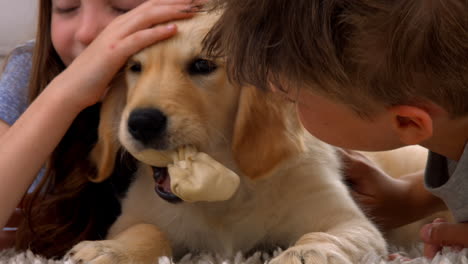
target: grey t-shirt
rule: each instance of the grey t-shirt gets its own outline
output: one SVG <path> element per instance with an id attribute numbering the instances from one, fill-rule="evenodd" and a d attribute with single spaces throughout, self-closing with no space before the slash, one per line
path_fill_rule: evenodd
<path id="1" fill-rule="evenodd" d="M 34 41 L 30 41 L 14 49 L 7 60 L 5 68 L 0 78 L 0 119 L 5 121 L 10 125 L 12 125 L 26 109 L 28 105 L 28 86 L 32 64 L 32 53 L 34 45 Z"/>
<path id="2" fill-rule="evenodd" d="M 428 190 L 436 196 L 443 200 L 453 215 L 456 221 L 461 222 L 468 222 L 468 142 L 465 146 L 464 151 L 459 161 L 457 162 L 450 160 L 443 156 L 432 152 L 429 153 L 428 161 L 425 173 L 425 185 Z"/>
<path id="3" fill-rule="evenodd" d="M 28 106 L 28 88 L 32 65 L 32 54 L 35 43 L 34 41 L 30 41 L 15 48 L 8 58 L 3 72 L 0 77 L 0 119 L 11 125 L 21 116 Z M 44 172 L 43 168 L 27 192 L 31 192 L 38 184 Z"/>

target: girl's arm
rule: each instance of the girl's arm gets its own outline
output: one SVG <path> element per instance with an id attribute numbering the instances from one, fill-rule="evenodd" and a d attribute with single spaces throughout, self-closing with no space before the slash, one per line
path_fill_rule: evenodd
<path id="1" fill-rule="evenodd" d="M 45 89 L 41 96 L 37 98 L 20 118 L 9 129 L 7 125 L 3 124 L 2 129 L 4 132 L 0 139 L 0 169 L 1 173 L 0 196 L 0 225 L 3 227 L 11 214 L 34 179 L 50 154 L 57 145 L 80 110 L 68 102 L 64 100 L 64 93 L 57 90 L 72 89 L 70 84 L 66 85 L 54 81 Z"/>
<path id="2" fill-rule="evenodd" d="M 194 13 L 188 10 L 197 11 L 194 7 L 198 2 L 191 0 L 173 0 L 167 1 L 149 0 L 129 12 L 118 17 L 103 30 L 100 34 L 73 62 L 68 68 L 54 79 L 10 128 L 3 124 L 0 139 L 0 227 L 4 227 L 8 218 L 39 171 L 60 141 L 79 112 L 99 101 L 114 76 L 125 63 L 129 56 L 154 43 L 172 36 L 176 31 L 175 26 L 159 24 L 176 19 L 190 18 Z"/>

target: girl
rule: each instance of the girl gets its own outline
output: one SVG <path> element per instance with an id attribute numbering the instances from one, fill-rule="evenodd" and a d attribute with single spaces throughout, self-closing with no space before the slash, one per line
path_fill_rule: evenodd
<path id="1" fill-rule="evenodd" d="M 46 249 L 48 241 L 58 246 L 44 254 L 51 256 L 61 254 L 71 246 L 75 241 L 55 236 L 54 232 L 60 233 L 60 224 L 67 224 L 76 227 L 76 234 L 84 234 L 80 239 L 86 238 L 86 232 L 92 231 L 89 216 L 84 212 L 84 222 L 77 223 L 76 216 L 86 210 L 86 201 L 74 201 L 63 199 L 65 195 L 72 198 L 75 193 L 94 193 L 92 187 L 83 182 L 67 182 L 64 176 L 70 173 L 88 169 L 85 156 L 94 142 L 98 117 L 98 108 L 96 104 L 104 95 L 109 84 L 119 70 L 125 63 L 129 56 L 148 46 L 176 34 L 176 27 L 172 24 L 159 25 L 174 19 L 183 19 L 191 17 L 197 9 L 197 3 L 190 0 L 40 0 L 38 29 L 30 77 L 29 98 L 31 103 L 16 121 L 2 116 L 0 123 L 0 194 L 0 226 L 4 227 L 9 217 L 42 167 L 47 163 L 47 170 L 43 181 L 33 196 L 35 203 L 30 203 L 28 213 L 41 229 L 33 230 L 39 242 L 42 238 L 41 234 L 47 233 L 50 240 L 42 243 Z M 25 234 L 19 234 L 19 246 L 34 248 L 36 240 L 32 239 L 25 226 L 19 229 Z M 15 96 L 22 97 L 19 101 L 25 101 L 26 88 L 12 85 L 15 89 Z M 9 107 L 8 98 L 2 97 L 1 107 Z M 66 208 L 75 212 L 62 216 L 60 209 Z M 13 75 L 12 81 L 17 71 L 6 68 L 6 72 Z M 31 243 L 21 243 L 28 237 Z M 63 203 L 54 204 L 54 200 L 61 200 Z M 33 228 L 34 223 L 27 223 Z"/>

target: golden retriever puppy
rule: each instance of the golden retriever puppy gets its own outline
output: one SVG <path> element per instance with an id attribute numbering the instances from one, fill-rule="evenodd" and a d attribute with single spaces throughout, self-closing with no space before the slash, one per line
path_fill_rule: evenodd
<path id="1" fill-rule="evenodd" d="M 235 87 L 227 80 L 222 59 L 207 58 L 201 51 L 201 42 L 216 18 L 216 14 L 201 14 L 191 20 L 178 22 L 179 33 L 173 38 L 142 51 L 130 60 L 127 70 L 127 91 L 121 88 L 112 90 L 103 105 L 99 134 L 99 142 L 92 154 L 100 173 L 95 181 L 104 180 L 112 171 L 118 148 L 122 146 L 131 152 L 149 149 L 164 151 L 189 145 L 195 147 L 240 176 L 239 188 L 229 200 L 214 202 L 185 202 L 171 192 L 170 178 L 166 168 L 153 167 L 141 162 L 122 204 L 122 214 L 111 227 L 106 240 L 82 242 L 72 249 L 70 255 L 75 260 L 90 263 L 155 263 L 160 256 L 170 255 L 176 258 L 190 252 L 210 252 L 229 257 L 240 251 L 247 254 L 259 250 L 272 250 L 282 246 L 285 250 L 271 262 L 275 264 L 302 263 L 356 263 L 368 253 L 382 255 L 386 254 L 386 243 L 378 230 L 365 216 L 351 198 L 341 178 L 340 160 L 332 147 L 309 135 L 302 127 L 295 113 L 294 104 L 274 94 L 263 92 L 253 87 Z"/>

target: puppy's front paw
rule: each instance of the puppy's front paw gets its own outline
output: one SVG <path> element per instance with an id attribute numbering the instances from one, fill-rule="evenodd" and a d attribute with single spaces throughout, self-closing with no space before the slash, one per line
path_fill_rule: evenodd
<path id="1" fill-rule="evenodd" d="M 312 245 L 304 245 L 291 247 L 269 262 L 269 264 L 352 264 L 352 261 L 346 256 L 336 249 L 336 247 L 332 245 L 320 244 L 315 245 L 311 244 Z"/>
<path id="2" fill-rule="evenodd" d="M 105 264 L 132 263 L 132 259 L 128 257 L 124 247 L 117 241 L 109 240 L 104 240 L 102 241 L 84 241 L 78 244 L 71 249 L 67 254 L 65 258 L 73 260 L 76 263 Z"/>

